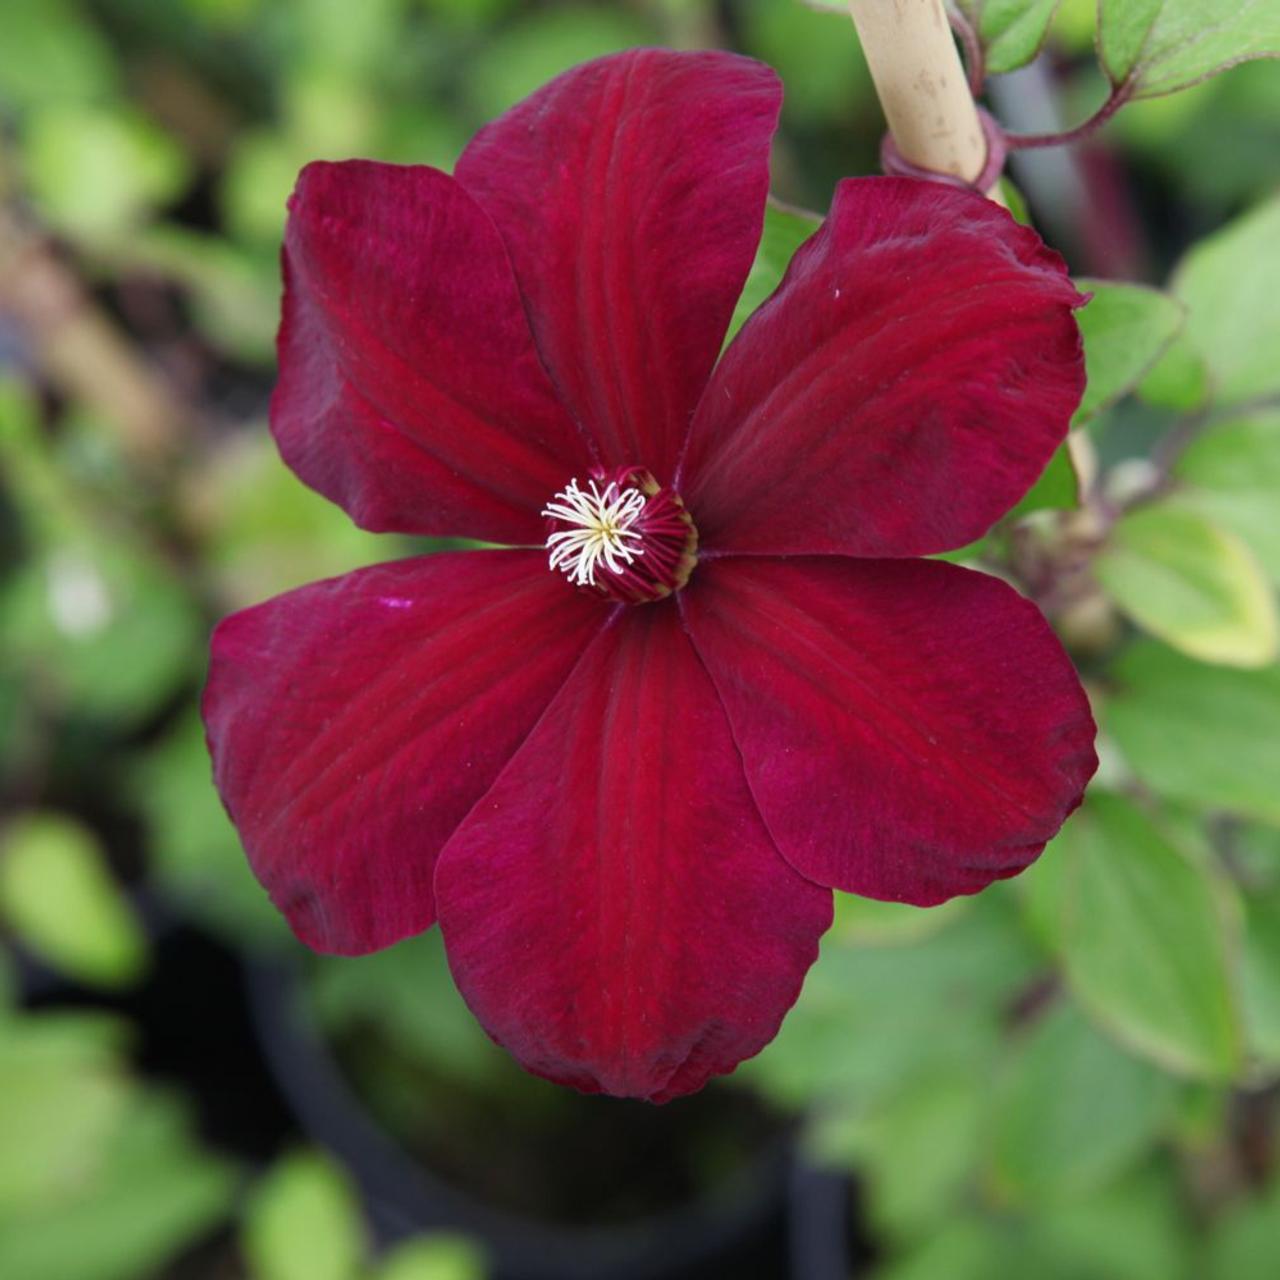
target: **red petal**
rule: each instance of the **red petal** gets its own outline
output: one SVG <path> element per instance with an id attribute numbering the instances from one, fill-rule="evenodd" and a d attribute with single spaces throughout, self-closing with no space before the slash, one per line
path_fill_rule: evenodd
<path id="1" fill-rule="evenodd" d="M 721 705 L 682 628 L 673 604 L 629 609 L 594 645 L 492 789 L 449 842 L 438 863 L 436 883 L 442 928 L 455 978 L 477 1017 L 529 1070 L 581 1090 L 665 1100 L 694 1090 L 767 1044 L 796 996 L 831 914 L 830 894 L 799 877 L 778 855 L 752 802 Z"/>
<path id="2" fill-rule="evenodd" d="M 458 178 L 495 219 L 511 253 L 538 345 L 564 402 L 597 439 L 605 466 L 643 465 L 666 483 L 721 344 L 760 237 L 768 180 L 768 151 L 782 98 L 776 74 L 759 63 L 729 54 L 634 50 L 585 64 L 561 76 L 476 135 L 456 168 Z"/>
<path id="3" fill-rule="evenodd" d="M 542 542 L 541 506 L 589 463 L 589 448 L 558 402 L 536 353 L 505 249 L 491 221 L 454 179 L 433 169 L 353 161 L 310 164 L 302 173 L 292 199 L 284 253 L 286 290 L 279 342 L 280 376 L 271 407 L 272 427 L 284 458 L 304 481 L 344 507 L 362 527 L 520 543 Z"/>
<path id="4" fill-rule="evenodd" d="M 995 205 L 972 193 L 925 181 L 861 178 L 840 183 L 827 223 L 797 254 L 780 288 L 751 318 L 725 354 L 696 414 L 679 485 L 706 547 L 773 554 L 830 552 L 871 557 L 930 554 L 976 539 L 1030 487 L 1063 439 L 1085 383 L 1081 344 L 1071 310 L 1082 302 L 1057 255 Z"/>
<path id="5" fill-rule="evenodd" d="M 995 578 L 939 562 L 830 559 L 758 560 L 736 558 L 700 565 L 682 597 L 694 640 L 724 701 L 755 798 L 780 851 L 805 875 L 820 883 L 871 897 L 930 905 L 1016 873 L 1032 861 L 1078 803 L 1096 764 L 1093 720 L 1075 671 L 1036 607 Z"/>
<path id="6" fill-rule="evenodd" d="M 297 590 L 227 618 L 217 629 L 203 707 L 217 785 L 239 831 L 255 872 L 302 940 L 318 950 L 351 953 L 370 951 L 427 928 L 435 918 L 432 878 L 437 852 L 524 739 L 609 611 L 548 572 L 540 553 L 510 551 L 437 555 L 381 565 Z"/>

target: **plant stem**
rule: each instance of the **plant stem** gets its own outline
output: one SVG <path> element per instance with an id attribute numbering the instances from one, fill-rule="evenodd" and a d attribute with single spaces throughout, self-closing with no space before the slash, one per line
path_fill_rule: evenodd
<path id="1" fill-rule="evenodd" d="M 1108 97 L 1096 112 L 1078 126 L 1062 132 L 1020 135 L 1007 133 L 1003 136 L 1009 151 L 1070 145 L 1087 139 L 1106 123 L 1132 96 L 1134 86 L 1132 82 L 1126 81 L 1112 89 Z"/>
<path id="2" fill-rule="evenodd" d="M 976 99 L 982 92 L 986 81 L 985 56 L 979 35 L 967 16 L 950 0 L 946 1 L 946 13 L 952 29 L 964 49 L 964 61 L 971 96 Z"/>

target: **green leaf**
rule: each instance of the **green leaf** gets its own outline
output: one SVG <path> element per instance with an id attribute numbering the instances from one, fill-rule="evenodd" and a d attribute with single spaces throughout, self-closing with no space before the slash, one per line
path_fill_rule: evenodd
<path id="1" fill-rule="evenodd" d="M 1276 1271 L 1277 1241 L 1280 1230 L 1280 1181 L 1273 1177 L 1269 1186 L 1258 1196 L 1234 1201 L 1212 1226 L 1202 1272 L 1203 1280 L 1274 1280 Z"/>
<path id="2" fill-rule="evenodd" d="M 1173 1097 L 1173 1082 L 1150 1064 L 1130 1056 L 1095 1030 L 1070 1003 L 1060 1002 L 1031 1025 L 1012 1051 L 996 1094 L 992 1173 L 1004 1197 L 1022 1203 L 1075 1197 L 1098 1187 L 1136 1162 L 1154 1140 L 1169 1113 Z"/>
<path id="3" fill-rule="evenodd" d="M 1099 0 L 1098 45 L 1100 60 L 1113 85 L 1131 84 L 1133 98 L 1153 97 L 1183 89 L 1248 59 L 1280 56 L 1280 9 L 1270 0 Z"/>
<path id="4" fill-rule="evenodd" d="M 17 514 L 28 557 L 0 585 L 0 666 L 84 715 L 131 721 L 144 715 L 171 694 L 177 682 L 192 673 L 193 659 L 203 646 L 205 627 L 192 599 L 167 563 L 112 518 L 97 511 L 70 478 L 66 459 L 54 454 L 20 401 L 0 388 L 0 468 Z"/>
<path id="5" fill-rule="evenodd" d="M 1280 394 L 1280 253 L 1280 196 L 1275 196 L 1191 248 L 1172 277 L 1171 290 L 1188 308 L 1186 333 L 1189 344 L 1205 364 L 1213 403 L 1224 406 Z M 1280 5 L 1274 9 L 1280 22 Z"/>
<path id="6" fill-rule="evenodd" d="M 1158 644 L 1143 642 L 1130 646 L 1112 670 L 1117 692 L 1102 707 L 1104 722 L 1135 774 L 1155 790 L 1172 799 L 1212 809 L 1234 811 L 1280 826 L 1280 734 L 1280 665 L 1256 671 L 1233 670 L 1192 661 Z"/>
<path id="7" fill-rule="evenodd" d="M 1184 449 L 1172 472 L 1180 486 L 1171 501 L 1195 511 L 1243 539 L 1275 582 L 1280 582 L 1280 433 L 1280 411 L 1272 411 L 1219 423 L 1204 431 Z"/>
<path id="8" fill-rule="evenodd" d="M 888 1095 L 924 1063 L 952 1063 L 959 1072 L 988 1062 L 997 1048 L 1007 1005 L 1041 967 L 1041 961 L 1030 946 L 1010 901 L 1002 895 L 985 894 L 975 899 L 945 928 L 915 943 L 884 946 L 849 946 L 830 933 L 797 1001 L 770 1050 L 739 1069 L 754 1082 L 785 1103 L 812 1106 L 815 1097 L 866 1098 Z"/>
<path id="9" fill-rule="evenodd" d="M 1198 1078 L 1231 1078 L 1240 1067 L 1241 1033 L 1235 970 L 1239 940 L 1239 907 L 1229 883 L 1194 851 L 1174 842 L 1131 801 L 1096 789 L 1054 842 L 1054 855 L 1065 862 L 1059 925 L 1067 980 L 1085 1010 L 1125 1045 L 1175 1072 Z"/>
<path id="10" fill-rule="evenodd" d="M 167 567 L 142 547 L 125 539 L 94 544 L 78 536 L 45 548 L 16 575 L 7 592 L 0 592 L 0 658 L 31 671 L 80 714 L 132 721 L 152 710 L 192 668 L 203 630 L 192 602 Z"/>
<path id="11" fill-rule="evenodd" d="M 90 984 L 111 988 L 130 985 L 142 974 L 147 961 L 146 935 L 106 864 L 104 853 L 93 833 L 75 821 L 53 814 L 29 814 L 17 819 L 0 831 L 0 913 L 16 937 L 33 953 L 57 971 Z"/>
<path id="12" fill-rule="evenodd" d="M 1023 920 L 1030 934 L 1043 949 L 1052 955 L 1060 954 L 1062 947 L 1061 906 L 1063 900 L 1067 863 L 1060 853 L 1060 846 L 1056 842 L 1050 844 L 1038 859 L 1011 883 L 1021 908 Z"/>
<path id="13" fill-rule="evenodd" d="M 356 6 L 345 0 L 293 0 L 291 7 L 297 11 L 297 30 L 302 35 L 308 63 L 332 74 L 338 73 L 350 77 L 375 77 L 394 49 L 402 30 L 404 0 L 363 0 Z"/>
<path id="14" fill-rule="evenodd" d="M 517 4 L 520 0 L 418 0 L 422 5 L 443 21 L 461 24 L 470 27 L 481 28 L 497 22 Z"/>
<path id="15" fill-rule="evenodd" d="M 189 165 L 181 148 L 143 116 L 130 112 L 71 106 L 45 109 L 35 116 L 24 138 L 25 173 L 43 215 L 59 228 L 77 235 L 101 237 L 126 233 L 156 207 L 178 195 L 187 180 Z"/>
<path id="16" fill-rule="evenodd" d="M 221 31 L 242 31 L 257 14 L 264 0 L 179 0 L 179 6 L 186 9 L 200 20 Z"/>
<path id="17" fill-rule="evenodd" d="M 968 907 L 968 899 L 956 898 L 937 907 L 921 908 L 904 903 L 879 901 L 845 893 L 836 893 L 835 898 L 835 914 L 830 936 L 835 941 L 849 945 L 887 945 L 920 941 L 932 935 L 948 925 Z"/>
<path id="18" fill-rule="evenodd" d="M 1135 388 L 1161 356 L 1184 325 L 1185 310 L 1177 300 L 1154 288 L 1132 284 L 1121 284 L 1091 279 L 1080 279 L 1075 282 L 1082 292 L 1093 293 L 1090 302 L 1076 314 L 1084 344 L 1088 384 L 1072 425 L 1082 426 Z"/>
<path id="19" fill-rule="evenodd" d="M 1033 224 L 1026 198 L 1021 190 L 1006 173 L 1000 180 L 1000 195 L 1014 220 L 1023 225 L 1032 226 Z"/>
<path id="20" fill-rule="evenodd" d="M 124 1072 L 117 1046 L 102 1034 L 102 1028 L 76 1015 L 47 1014 L 5 1020 L 0 1026 L 0 1133 L 0 1222 L 9 1214 L 30 1213 L 79 1193 L 97 1174 L 106 1156 L 106 1147 L 126 1112 L 131 1086 Z"/>
<path id="21" fill-rule="evenodd" d="M 1202 1151 L 1219 1141 L 1225 1125 L 1229 1122 L 1228 1113 L 1233 1102 L 1231 1085 L 1220 1082 L 1190 1082 L 1183 1085 L 1176 1099 L 1170 1128 L 1173 1141 L 1186 1149 Z"/>
<path id="22" fill-rule="evenodd" d="M 957 8 L 961 10 L 978 33 L 984 49 L 986 71 L 992 75 L 1012 71 L 1032 61 L 1043 46 L 1059 0 L 955 0 Z"/>
<path id="23" fill-rule="evenodd" d="M 224 594 L 234 602 L 247 604 L 318 579 L 337 575 L 388 558 L 388 539 L 357 528 L 334 504 L 325 501 L 283 465 L 265 428 L 234 447 L 224 448 L 202 476 L 202 494 L 208 562 L 217 574 Z"/>
<path id="24" fill-rule="evenodd" d="M 148 1094 L 137 1097 L 116 1132 L 96 1177 L 74 1198 L 17 1219 L 0 1220 L 0 1275 L 31 1280 L 128 1280 L 153 1275 L 177 1251 L 212 1228 L 228 1211 L 236 1178 L 227 1164 L 204 1153 L 192 1143 L 185 1111 L 165 1096 Z"/>
<path id="25" fill-rule="evenodd" d="M 873 1273 L 874 1280 L 989 1280 L 993 1277 L 1026 1274 L 1008 1269 L 1011 1262 L 996 1226 L 976 1216 L 947 1222 L 937 1231 L 924 1234 L 911 1241 L 907 1252 L 891 1259 Z"/>
<path id="26" fill-rule="evenodd" d="M 832 12 L 816 12 L 809 4 L 779 3 L 775 0 L 745 0 L 735 5 L 735 24 L 741 26 L 742 51 L 757 57 L 776 69 L 786 87 L 783 105 L 784 126 L 793 123 L 802 129 L 829 129 L 831 120 L 859 120 L 862 105 L 873 111 L 874 92 L 862 48 L 856 38 L 850 38 L 848 7 L 838 0 L 828 5 Z"/>
<path id="27" fill-rule="evenodd" d="M 995 1274 L 1051 1280 L 1160 1280 L 1192 1280 L 1187 1264 L 1191 1246 L 1183 1189 L 1161 1166 L 1152 1164 L 1132 1176 L 1102 1189 L 1087 1199 L 1054 1205 L 1030 1223 L 1030 1230 L 1041 1237 L 1048 1269 L 1019 1268 Z"/>
<path id="28" fill-rule="evenodd" d="M 1280 828 L 1260 823 L 1246 822 L 1233 825 L 1230 836 L 1232 868 L 1238 879 L 1251 888 L 1261 892 L 1273 889 L 1280 891 Z"/>
<path id="29" fill-rule="evenodd" d="M 567 68 L 587 60 L 633 46 L 656 44 L 654 30 L 642 19 L 618 8 L 571 5 L 565 7 L 538 10 L 493 34 L 468 61 L 465 84 L 469 102 L 479 119 L 493 118 Z"/>
<path id="30" fill-rule="evenodd" d="M 1051 29 L 1054 48 L 1073 55 L 1083 55 L 1094 50 L 1097 0 L 1062 0 Z"/>
<path id="31" fill-rule="evenodd" d="M 1280 627 L 1274 590 L 1260 565 L 1242 540 L 1197 513 L 1172 504 L 1162 503 L 1139 507 L 1116 523 L 1094 566 L 1096 576 L 1115 604 L 1138 624 L 1176 648 L 1203 661 L 1243 667 L 1262 667 L 1275 659 L 1280 643 Z"/>
<path id="32" fill-rule="evenodd" d="M 148 871 L 154 882 L 190 916 L 221 934 L 241 951 L 290 937 L 286 925 L 251 872 L 238 837 L 211 782 L 209 757 L 199 716 L 193 708 L 172 731 L 143 754 L 132 756 L 127 781 L 128 791 L 145 816 L 151 838 Z"/>
<path id="33" fill-rule="evenodd" d="M 1280 1068 L 1280 889 L 1273 888 L 1268 892 L 1252 895 L 1246 901 L 1246 933 L 1242 972 L 1244 1003 L 1250 1050 L 1270 1069 Z"/>
<path id="34" fill-rule="evenodd" d="M 1085 1199 L 1042 1206 L 1031 1215 L 971 1213 L 912 1239 L 912 1252 L 873 1273 L 876 1280 L 1106 1280 L 1190 1280 L 1186 1262 L 1189 1244 L 1184 1207 L 1171 1180 L 1144 1171 Z"/>
<path id="35" fill-rule="evenodd" d="M 242 1239 L 256 1280 L 356 1280 L 361 1270 L 366 1247 L 363 1222 L 354 1190 L 341 1170 L 329 1159 L 313 1152 L 298 1152 L 279 1161 L 254 1190 L 248 1204 Z"/>
<path id="36" fill-rule="evenodd" d="M 292 140 L 275 129 L 250 129 L 239 134 L 230 153 L 221 179 L 220 202 L 228 228 L 235 237 L 248 241 L 279 242 L 284 228 L 287 201 L 296 181 L 300 167 L 298 151 Z"/>
<path id="37" fill-rule="evenodd" d="M 726 336 L 726 344 L 732 339 L 750 316 L 778 287 L 795 252 L 822 224 L 822 218 L 805 211 L 789 208 L 771 199 L 767 205 L 761 242 L 731 320 Z"/>
<path id="38" fill-rule="evenodd" d="M 410 1241 L 391 1251 L 377 1275 L 377 1280 L 483 1280 L 488 1273 L 483 1254 L 476 1244 L 465 1238 L 441 1233 Z"/>
<path id="39" fill-rule="evenodd" d="M 282 85 L 284 131 L 299 153 L 309 156 L 339 157 L 366 152 L 371 149 L 377 125 L 377 105 L 373 88 L 339 68 L 310 62 L 290 67 Z"/>
<path id="40" fill-rule="evenodd" d="M 1136 389 L 1139 397 L 1149 405 L 1188 414 L 1205 406 L 1209 396 L 1208 373 L 1203 360 L 1189 341 L 1184 328 L 1173 340 Z"/>
<path id="41" fill-rule="evenodd" d="M 470 139 L 470 133 L 453 111 L 419 98 L 384 113 L 380 120 L 374 153 L 377 158 L 390 163 L 427 164 L 445 171 L 452 171 Z"/>
<path id="42" fill-rule="evenodd" d="M 115 88 L 116 76 L 109 47 L 95 26 L 77 7 L 60 0 L 4 0 L 3 36 L 0 40 L 0 99 L 8 105 L 28 109 L 91 100 L 105 96 Z"/>
<path id="43" fill-rule="evenodd" d="M 847 1164 L 859 1170 L 865 1183 L 868 1212 L 879 1233 L 902 1239 L 924 1234 L 962 1200 L 980 1158 L 986 1088 L 986 1065 L 958 1064 L 944 1060 L 924 1059 L 884 1095 L 818 1113 L 808 1140 L 816 1159 L 823 1164 Z"/>
<path id="44" fill-rule="evenodd" d="M 1006 519 L 1017 518 L 1038 510 L 1071 510 L 1078 507 L 1080 499 L 1080 481 L 1073 462 L 1068 444 L 1064 442 L 1052 456 L 1045 469 L 1030 490 L 1009 513 Z"/>

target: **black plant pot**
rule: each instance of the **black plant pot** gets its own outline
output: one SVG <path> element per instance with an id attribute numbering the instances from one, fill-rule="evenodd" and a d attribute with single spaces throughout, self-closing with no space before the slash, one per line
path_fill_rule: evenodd
<path id="1" fill-rule="evenodd" d="M 743 1280 L 849 1280 L 845 1239 L 849 1193 L 847 1182 L 804 1166 L 790 1133 L 780 1133 L 702 1198 L 632 1223 L 599 1227 L 555 1225 L 490 1205 L 447 1181 L 414 1158 L 374 1119 L 348 1083 L 327 1041 L 316 1032 L 305 1010 L 300 974 L 293 966 L 256 963 L 248 970 L 249 1002 L 266 1061 L 303 1130 L 342 1160 L 360 1184 L 371 1220 L 384 1244 L 432 1229 L 460 1230 L 481 1242 L 489 1256 L 494 1280 L 717 1280 L 730 1275 Z"/>

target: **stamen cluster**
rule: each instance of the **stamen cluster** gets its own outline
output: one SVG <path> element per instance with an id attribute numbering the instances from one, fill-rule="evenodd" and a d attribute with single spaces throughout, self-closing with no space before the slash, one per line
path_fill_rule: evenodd
<path id="1" fill-rule="evenodd" d="M 622 603 L 639 604 L 662 599 L 685 585 L 696 561 L 697 531 L 678 494 L 662 486 L 644 468 L 628 467 L 593 474 L 584 489 L 575 478 L 540 513 L 551 522 L 546 544 L 551 568 L 563 572 L 574 586 L 588 588 Z"/>
<path id="2" fill-rule="evenodd" d="M 595 586 L 597 569 L 603 563 L 611 573 L 618 574 L 644 552 L 641 536 L 631 528 L 645 506 L 645 495 L 635 488 L 621 489 L 617 482 L 608 482 L 601 491 L 597 480 L 591 479 L 586 490 L 581 489 L 576 478 L 540 512 L 545 517 L 572 526 L 550 534 L 547 540 L 550 568 L 563 571 L 575 586 Z"/>

